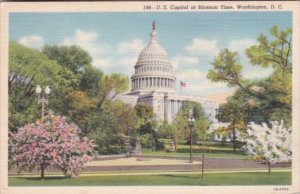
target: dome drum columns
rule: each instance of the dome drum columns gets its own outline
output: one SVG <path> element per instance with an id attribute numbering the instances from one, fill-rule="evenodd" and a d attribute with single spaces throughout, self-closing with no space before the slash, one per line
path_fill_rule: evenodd
<path id="1" fill-rule="evenodd" d="M 170 78 L 158 77 L 143 77 L 139 78 L 132 78 L 132 91 L 140 89 L 158 88 L 173 89 L 175 89 L 175 79 Z"/>

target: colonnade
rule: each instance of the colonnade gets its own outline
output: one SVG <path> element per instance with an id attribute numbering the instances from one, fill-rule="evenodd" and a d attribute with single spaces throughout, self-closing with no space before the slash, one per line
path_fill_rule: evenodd
<path id="1" fill-rule="evenodd" d="M 183 102 L 184 102 L 183 100 L 167 99 L 166 99 L 164 103 L 165 103 L 165 119 L 166 119 L 170 122 L 172 122 L 174 119 L 177 113 L 181 111 L 183 106 Z"/>
<path id="2" fill-rule="evenodd" d="M 154 88 L 152 87 L 161 88 L 175 88 L 175 80 L 170 78 L 156 77 L 144 77 L 140 78 L 136 78 L 132 79 L 132 86 L 133 90 L 137 89 L 148 88 Z"/>
<path id="3" fill-rule="evenodd" d="M 167 103 L 168 111 L 170 113 L 173 115 L 177 114 L 182 108 L 183 101 L 181 100 L 168 100 L 164 103 Z"/>

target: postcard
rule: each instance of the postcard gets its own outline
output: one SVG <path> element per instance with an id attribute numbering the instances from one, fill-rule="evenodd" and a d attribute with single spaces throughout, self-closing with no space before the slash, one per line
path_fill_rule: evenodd
<path id="1" fill-rule="evenodd" d="M 1 174 L 0 191 L 7 194 L 28 193 L 140 193 L 277 193 L 300 193 L 300 131 L 299 49 L 300 45 L 300 3 L 296 1 L 239 2 L 203 1 L 147 1 L 143 2 L 30 2 L 1 3 L 1 99 L 0 120 L 1 132 Z"/>

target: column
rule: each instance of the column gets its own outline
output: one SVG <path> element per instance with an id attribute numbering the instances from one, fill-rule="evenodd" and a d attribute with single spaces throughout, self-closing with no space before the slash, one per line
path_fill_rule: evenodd
<path id="1" fill-rule="evenodd" d="M 172 121 L 173 117 L 172 110 L 171 108 L 172 104 L 170 99 L 169 102 L 169 113 Z"/>
<path id="2" fill-rule="evenodd" d="M 134 79 L 132 79 L 132 88 L 131 88 L 133 91 L 134 87 L 134 83 L 135 85 Z"/>
<path id="3" fill-rule="evenodd" d="M 140 77 L 139 80 L 139 87 L 140 89 L 142 84 L 141 81 L 142 81 Z"/>

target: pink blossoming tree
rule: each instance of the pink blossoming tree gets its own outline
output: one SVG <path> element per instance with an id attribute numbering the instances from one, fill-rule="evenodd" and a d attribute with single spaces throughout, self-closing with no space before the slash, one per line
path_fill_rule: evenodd
<path id="1" fill-rule="evenodd" d="M 44 175 L 45 169 L 58 169 L 62 171 L 65 176 L 69 176 L 76 175 L 85 168 L 83 167 L 87 162 L 92 160 L 92 156 L 94 153 L 94 145 L 92 141 L 85 137 L 80 137 L 80 129 L 74 124 L 69 124 L 65 117 L 49 115 L 34 123 L 25 125 L 25 126 L 19 129 L 17 133 L 9 133 L 9 159 L 10 167 L 17 167 L 19 172 L 24 171 L 31 171 L 36 167 L 41 173 L 41 178 L 44 179 Z"/>

